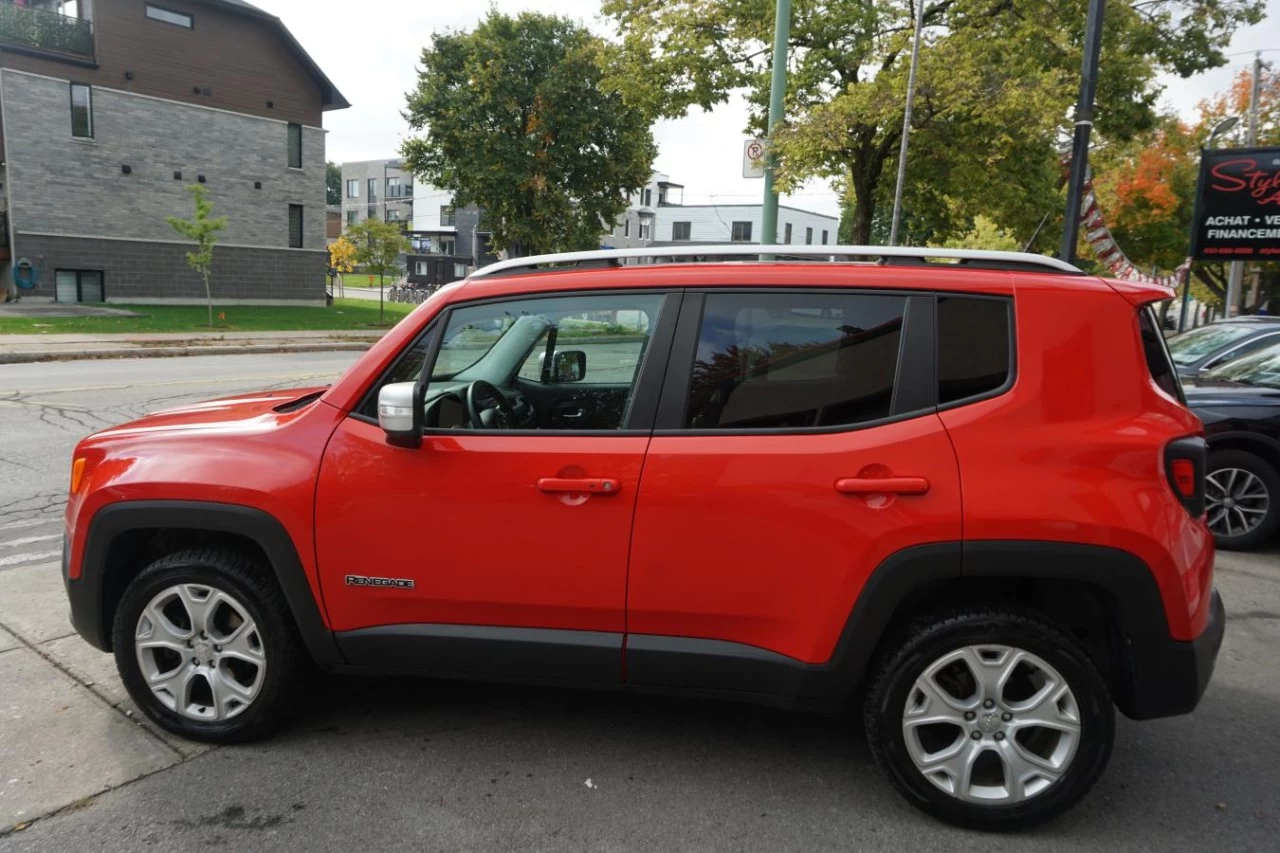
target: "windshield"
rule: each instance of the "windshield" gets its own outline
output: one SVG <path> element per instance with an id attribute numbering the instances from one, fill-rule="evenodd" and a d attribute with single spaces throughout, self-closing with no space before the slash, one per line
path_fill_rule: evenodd
<path id="1" fill-rule="evenodd" d="M 1210 380 L 1237 382 L 1262 387 L 1280 389 L 1280 344 L 1276 344 L 1206 372 L 1201 377 Z"/>
<path id="2" fill-rule="evenodd" d="M 1188 365 L 1194 363 L 1204 357 L 1253 333 L 1255 328 L 1247 325 L 1235 324 L 1220 324 L 1206 326 L 1183 333 L 1168 340 L 1168 347 L 1175 363 L 1179 365 Z"/>

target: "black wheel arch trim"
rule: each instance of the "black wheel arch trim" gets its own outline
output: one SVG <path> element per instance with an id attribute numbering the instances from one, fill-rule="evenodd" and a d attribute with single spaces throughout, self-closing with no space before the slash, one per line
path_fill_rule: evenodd
<path id="1" fill-rule="evenodd" d="M 321 665 L 339 665 L 345 662 L 324 619 L 293 542 L 280 520 L 262 510 L 244 505 L 214 502 L 163 500 L 142 500 L 114 502 L 96 511 L 89 523 L 79 578 L 72 580 L 64 573 L 74 628 L 92 645 L 105 652 L 111 649 L 111 615 L 106 612 L 107 558 L 113 543 L 122 535 L 134 530 L 157 529 L 179 529 L 236 534 L 250 539 L 262 549 L 281 588 L 309 654 Z"/>

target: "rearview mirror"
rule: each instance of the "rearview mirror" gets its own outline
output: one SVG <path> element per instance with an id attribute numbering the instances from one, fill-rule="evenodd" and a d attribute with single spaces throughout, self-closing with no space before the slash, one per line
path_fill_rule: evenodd
<path id="1" fill-rule="evenodd" d="M 584 351 L 574 350 L 564 350 L 554 352 L 549 378 L 544 372 L 544 382 L 555 384 L 580 382 L 585 376 L 586 370 L 586 356 Z"/>
<path id="2" fill-rule="evenodd" d="M 418 382 L 401 382 L 384 385 L 380 390 L 378 397 L 378 416 L 379 424 L 386 434 L 388 443 L 399 447 L 417 447 L 421 445 L 422 427 L 422 409 L 419 401 Z"/>

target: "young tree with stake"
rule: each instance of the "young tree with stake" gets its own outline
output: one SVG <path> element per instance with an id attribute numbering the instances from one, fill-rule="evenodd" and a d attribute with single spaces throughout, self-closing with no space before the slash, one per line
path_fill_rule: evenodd
<path id="1" fill-rule="evenodd" d="M 213 327 L 212 299 L 210 282 L 214 248 L 220 232 L 226 228 L 227 216 L 212 216 L 213 206 L 207 197 L 206 188 L 200 184 L 193 184 L 186 187 L 194 202 L 194 215 L 190 221 L 167 216 L 167 221 L 178 234 L 195 242 L 196 249 L 186 254 L 186 260 L 191 269 L 201 276 L 204 284 L 208 311 L 208 326 Z"/>

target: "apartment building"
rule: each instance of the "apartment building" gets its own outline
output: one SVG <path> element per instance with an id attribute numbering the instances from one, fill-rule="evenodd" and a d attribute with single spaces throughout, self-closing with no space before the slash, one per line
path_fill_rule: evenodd
<path id="1" fill-rule="evenodd" d="M 754 243 L 769 242 L 761 238 L 762 204 L 683 204 L 684 185 L 672 182 L 668 175 L 655 172 L 646 186 L 633 195 L 628 210 L 619 218 L 611 232 L 602 236 L 602 244 L 612 248 L 627 248 L 668 245 L 684 243 L 717 244 L 733 242 Z M 836 243 L 839 218 L 788 206 L 779 206 L 777 244 L 832 245 Z"/>
<path id="2" fill-rule="evenodd" d="M 404 170 L 398 159 L 378 159 L 374 160 L 345 162 L 341 165 L 342 177 L 342 220 L 344 228 L 370 218 L 403 223 L 408 230 L 414 217 L 414 184 L 412 174 Z"/>
<path id="3" fill-rule="evenodd" d="M 189 218 L 193 208 L 186 186 L 204 184 L 217 214 L 229 218 L 214 254 L 213 290 L 219 303 L 324 304 L 326 241 L 324 112 L 350 105 L 278 18 L 240 0 L 0 0 L 0 195 L 7 245 L 0 248 L 0 287 L 33 299 L 182 304 L 204 302 L 203 284 L 184 262 L 190 246 L 173 232 L 165 217 Z"/>

